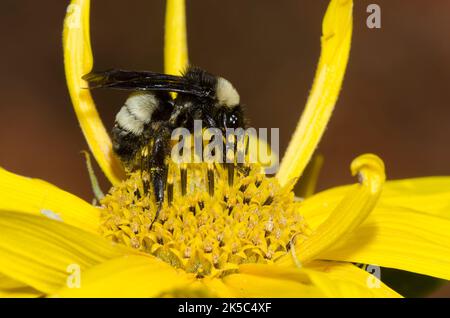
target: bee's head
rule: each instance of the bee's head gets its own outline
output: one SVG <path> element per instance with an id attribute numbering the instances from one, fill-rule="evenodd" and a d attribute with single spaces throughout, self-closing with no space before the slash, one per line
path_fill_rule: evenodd
<path id="1" fill-rule="evenodd" d="M 218 122 L 221 127 L 225 128 L 235 128 L 244 127 L 244 116 L 242 108 L 240 104 L 240 97 L 238 93 L 231 83 L 227 80 L 219 76 L 217 80 L 216 90 L 217 106 L 219 107 L 218 114 Z"/>
<path id="2" fill-rule="evenodd" d="M 244 116 L 243 111 L 241 105 L 236 105 L 232 107 L 221 107 L 219 110 L 218 119 L 218 123 L 220 127 L 225 129 L 228 128 L 245 128 Z"/>

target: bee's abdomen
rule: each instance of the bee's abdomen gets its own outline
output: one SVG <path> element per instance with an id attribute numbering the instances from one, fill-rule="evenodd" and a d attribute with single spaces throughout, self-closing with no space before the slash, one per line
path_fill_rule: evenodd
<path id="1" fill-rule="evenodd" d="M 116 116 L 116 121 L 112 131 L 113 148 L 115 152 L 123 161 L 128 162 L 133 160 L 136 154 L 147 141 L 145 135 L 145 130 L 152 119 L 152 115 L 159 106 L 159 102 L 157 98 L 154 94 L 147 92 L 136 92 L 131 94 Z"/>
<path id="2" fill-rule="evenodd" d="M 125 104 L 121 109 L 116 116 L 116 124 L 121 128 L 126 131 L 135 135 L 141 135 L 143 132 L 145 124 L 149 123 L 152 119 L 152 115 L 159 105 L 158 100 L 155 95 L 147 92 L 137 92 L 130 95 Z"/>
<path id="3" fill-rule="evenodd" d="M 113 149 L 116 154 L 126 163 L 131 162 L 134 158 L 138 150 L 139 150 L 142 138 L 138 135 L 136 135 L 125 130 L 117 124 L 113 127 L 112 131 Z"/>

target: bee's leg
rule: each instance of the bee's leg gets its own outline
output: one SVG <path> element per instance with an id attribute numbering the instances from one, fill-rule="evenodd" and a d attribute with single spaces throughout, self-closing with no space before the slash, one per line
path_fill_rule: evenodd
<path id="1" fill-rule="evenodd" d="M 251 168 L 250 167 L 249 145 L 250 142 L 248 134 L 244 136 L 244 145 L 239 145 L 244 147 L 237 148 L 237 157 L 243 159 L 243 162 L 238 162 L 237 165 L 237 169 L 240 174 L 244 176 L 248 176 Z"/>
<path id="2" fill-rule="evenodd" d="M 156 131 L 152 148 L 150 159 L 150 174 L 157 206 L 157 211 L 153 220 L 150 226 L 150 230 L 155 221 L 158 219 L 161 208 L 164 201 L 164 196 L 165 188 L 167 181 L 168 172 L 168 168 L 165 162 L 166 161 L 166 157 L 169 152 L 169 148 L 170 132 L 166 127 L 161 127 Z"/>
<path id="3" fill-rule="evenodd" d="M 217 127 L 217 123 L 216 121 L 211 115 L 207 114 L 203 114 L 203 118 L 202 119 L 203 123 L 206 128 L 215 128 Z"/>
<path id="4" fill-rule="evenodd" d="M 228 184 L 230 188 L 234 185 L 235 165 L 235 159 L 236 154 L 235 149 L 236 145 L 235 138 L 233 135 L 227 136 L 225 134 L 224 138 L 223 151 L 223 157 L 224 165 L 227 171 Z"/>

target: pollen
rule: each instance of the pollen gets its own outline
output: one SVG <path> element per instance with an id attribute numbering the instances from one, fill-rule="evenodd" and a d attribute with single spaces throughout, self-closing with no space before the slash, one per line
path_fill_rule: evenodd
<path id="1" fill-rule="evenodd" d="M 183 269 L 200 277 L 211 276 L 221 276 L 237 271 L 239 265 L 245 263 L 272 263 L 289 251 L 291 238 L 299 234 L 307 236 L 311 232 L 300 213 L 300 203 L 295 197 L 289 186 L 281 187 L 275 178 L 268 177 L 261 173 L 261 167 L 254 165 L 243 169 L 232 169 L 230 178 L 230 169 L 226 169 L 225 165 L 190 164 L 182 171 L 176 166 L 170 166 L 165 201 L 155 222 L 151 225 L 158 207 L 152 192 L 147 171 L 137 171 L 129 174 L 128 179 L 112 188 L 102 201 L 101 234 L 115 242 L 121 243 L 157 257 L 177 268 Z M 182 177 L 187 181 L 183 187 Z"/>

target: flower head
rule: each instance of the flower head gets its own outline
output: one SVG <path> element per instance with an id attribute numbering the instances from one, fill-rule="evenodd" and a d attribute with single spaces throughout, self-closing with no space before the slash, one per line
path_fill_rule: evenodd
<path id="1" fill-rule="evenodd" d="M 193 168 L 187 170 L 191 188 L 185 196 L 179 187 L 169 184 L 172 190 L 171 203 L 164 206 L 156 223 L 150 228 L 157 207 L 153 197 L 141 195 L 144 191 L 143 179 L 140 172 L 135 172 L 124 182 L 113 188 L 102 202 L 103 206 L 101 231 L 103 235 L 113 240 L 156 256 L 170 264 L 187 272 L 194 273 L 199 277 L 210 276 L 215 277 L 239 270 L 239 264 L 248 263 L 271 264 L 288 252 L 293 235 L 307 235 L 307 225 L 299 212 L 300 202 L 296 201 L 290 189 L 282 188 L 274 178 L 267 178 L 256 168 L 252 169 L 247 177 L 238 175 L 234 184 L 230 187 L 226 177 L 227 171 L 223 170 L 219 171 L 215 183 L 215 194 L 210 194 L 206 180 L 207 168 L 203 169 Z M 173 178 L 179 180 L 179 176 Z"/>
<path id="2" fill-rule="evenodd" d="M 435 177 L 385 182 L 384 163 L 374 154 L 361 155 L 351 163 L 351 172 L 356 178 L 355 184 L 328 190 L 305 199 L 294 197 L 293 187 L 298 179 L 310 184 L 316 182 L 303 173 L 324 131 L 338 97 L 348 61 L 352 30 L 352 0 L 331 0 L 323 22 L 322 51 L 310 97 L 276 177 L 271 178 L 263 174 L 257 164 L 249 165 L 247 174 L 235 171 L 230 183 L 230 172 L 221 165 L 214 166 L 214 174 L 208 164 L 195 164 L 184 167 L 170 164 L 166 198 L 157 221 L 152 225 L 158 206 L 148 190 L 148 171 L 125 172 L 120 162 L 113 156 L 111 144 L 81 75 L 90 72 L 93 62 L 89 37 L 89 0 L 71 0 L 64 26 L 64 58 L 68 87 L 79 122 L 93 155 L 113 186 L 97 207 L 42 181 L 21 177 L 0 168 L 0 292 L 7 296 L 128 296 L 139 297 L 174 296 L 371 297 L 399 297 L 397 293 L 382 283 L 377 277 L 357 267 L 353 263 L 375 264 L 450 279 L 450 217 L 447 204 L 450 193 L 450 177 Z M 186 29 L 183 0 L 168 0 L 166 18 L 165 73 L 176 74 L 187 65 Z"/>

